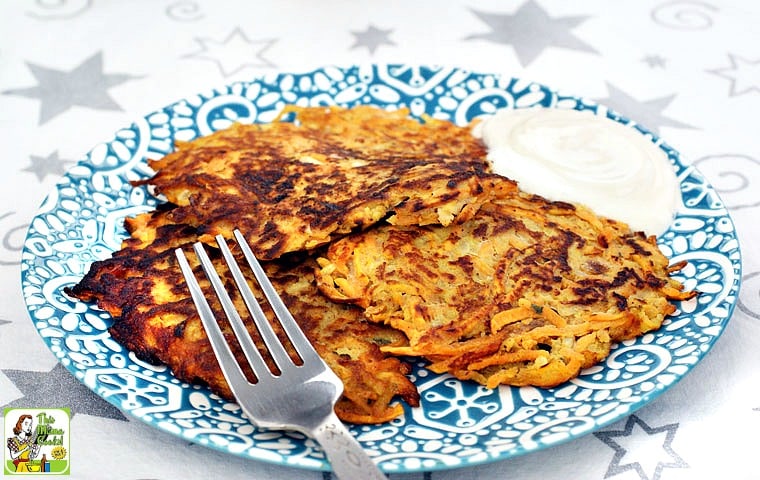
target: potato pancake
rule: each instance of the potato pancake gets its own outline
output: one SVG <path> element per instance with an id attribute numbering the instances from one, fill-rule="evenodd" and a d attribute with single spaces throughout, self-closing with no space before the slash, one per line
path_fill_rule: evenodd
<path id="1" fill-rule="evenodd" d="M 85 301 L 95 301 L 115 319 L 109 331 L 114 338 L 144 360 L 168 365 L 177 378 L 190 383 L 206 383 L 212 391 L 229 400 L 234 399 L 219 367 L 176 260 L 174 249 L 181 248 L 185 251 L 208 298 L 216 298 L 190 247 L 198 238 L 195 227 L 172 223 L 169 217 L 172 209 L 159 210 L 126 220 L 132 235 L 112 258 L 94 263 L 85 278 L 66 293 Z M 335 410 L 342 420 L 357 423 L 377 423 L 389 421 L 402 413 L 403 407 L 393 400 L 398 397 L 414 407 L 420 402 L 417 390 L 405 375 L 411 367 L 379 350 L 380 345 L 402 345 L 406 338 L 394 329 L 365 322 L 360 309 L 332 302 L 318 292 L 314 279 L 314 259 L 289 257 L 278 261 L 263 263 L 268 276 L 316 349 L 344 383 L 344 393 Z M 219 303 L 213 301 L 212 307 L 239 361 L 245 361 Z M 232 279 L 218 250 L 208 249 L 225 284 L 232 284 Z M 250 319 L 247 324 L 257 345 L 265 349 Z M 263 298 L 250 272 L 249 281 L 260 302 Z M 247 312 L 236 290 L 233 297 L 240 312 Z M 246 264 L 235 247 L 241 266 Z M 277 334 L 284 338 L 280 328 Z"/>
<path id="2" fill-rule="evenodd" d="M 393 419 L 404 411 L 394 398 L 418 406 L 419 394 L 407 376 L 411 368 L 398 357 L 425 357 L 431 370 L 473 380 L 493 388 L 501 384 L 555 386 L 608 356 L 612 344 L 657 328 L 676 309 L 671 302 L 693 296 L 669 275 L 681 265 L 669 266 L 653 238 L 632 232 L 625 224 L 598 217 L 587 209 L 518 192 L 515 182 L 491 173 L 483 145 L 464 127 L 433 119 L 413 120 L 406 110 L 390 112 L 362 105 L 349 110 L 335 107 L 286 108 L 280 120 L 262 125 L 238 125 L 179 146 L 175 152 L 149 163 L 158 173 L 136 185 L 149 185 L 168 200 L 154 211 L 124 221 L 130 236 L 111 258 L 93 263 L 83 280 L 66 292 L 84 301 L 95 302 L 114 317 L 110 335 L 144 360 L 165 363 L 181 381 L 205 383 L 220 396 L 233 401 L 176 261 L 174 249 L 183 248 L 196 271 L 201 272 L 190 246 L 198 240 L 213 246 L 218 233 L 230 239 L 235 228 L 243 232 L 277 290 L 317 350 L 343 381 L 346 389 L 335 410 L 343 421 L 375 424 Z M 216 248 L 210 248 L 212 257 L 225 282 L 232 282 Z M 212 305 L 228 340 L 235 338 L 218 304 Z M 216 298 L 203 274 L 198 274 L 208 298 Z M 262 345 L 251 324 L 253 340 Z"/>
<path id="3" fill-rule="evenodd" d="M 671 300 L 693 296 L 671 277 L 667 259 L 658 249 L 654 238 L 631 232 L 625 224 L 601 218 L 584 208 L 521 193 L 505 195 L 485 204 L 473 218 L 457 225 L 412 227 L 385 225 L 332 242 L 320 264 L 318 279 L 321 290 L 333 299 L 360 305 L 370 320 L 397 328 L 408 336 L 407 346 L 387 345 L 382 350 L 393 354 L 424 357 L 432 362 L 428 367 L 437 373 L 448 372 L 461 379 L 472 379 L 493 388 L 500 384 L 550 387 L 566 381 L 607 356 L 613 342 L 635 337 L 660 326 L 665 316 L 675 312 Z"/>
<path id="4" fill-rule="evenodd" d="M 384 219 L 393 224 L 405 225 L 448 224 L 470 218 L 489 196 L 494 187 L 516 189 L 515 185 L 497 181 L 490 172 L 483 145 L 471 135 L 469 129 L 433 119 L 422 122 L 410 118 L 407 110 L 388 112 L 370 106 L 360 106 L 349 110 L 336 107 L 289 108 L 281 115 L 291 121 L 277 121 L 267 124 L 237 125 L 191 142 L 178 144 L 176 151 L 148 164 L 158 172 L 154 177 L 140 183 L 152 185 L 157 192 L 179 207 L 170 214 L 174 222 L 198 227 L 201 240 L 210 244 L 217 233 L 231 239 L 231 231 L 237 228 L 244 232 L 255 254 L 262 260 L 274 259 L 285 253 L 313 249 L 351 231 L 364 229 Z"/>

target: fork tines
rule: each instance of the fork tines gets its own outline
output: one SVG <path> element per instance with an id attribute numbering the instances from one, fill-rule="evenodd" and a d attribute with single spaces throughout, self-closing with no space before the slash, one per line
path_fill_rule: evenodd
<path id="1" fill-rule="evenodd" d="M 278 337 L 250 287 L 246 278 L 225 239 L 219 234 L 216 241 L 243 300 L 266 347 L 279 372 L 272 372 L 250 336 L 243 321 L 202 243 L 198 242 L 193 245 L 194 251 L 219 300 L 231 327 L 254 374 L 259 383 L 264 382 L 285 371 L 300 366 L 293 361 Z M 272 285 L 242 234 L 235 229 L 234 236 L 257 282 L 289 340 L 303 363 L 322 362 Z M 224 373 L 240 379 L 246 377 L 237 362 L 231 360 L 233 353 L 224 336 L 212 310 L 194 274 L 182 249 L 177 249 L 176 254 L 181 268 L 212 346 Z M 228 382 L 235 393 L 233 382 Z"/>
<path id="2" fill-rule="evenodd" d="M 301 364 L 294 363 L 275 332 L 250 288 L 247 281 L 225 239 L 220 236 L 216 237 L 220 250 L 255 325 L 279 372 L 272 373 L 252 340 L 238 312 L 203 245 L 199 243 L 194 244 L 194 251 L 221 304 L 225 314 L 256 379 L 255 383 L 248 381 L 225 337 L 184 253 L 178 248 L 176 255 L 201 319 L 222 371 L 237 401 L 253 423 L 264 428 L 288 428 L 300 431 L 316 439 L 324 449 L 336 476 L 345 480 L 358 478 L 385 480 L 385 476 L 335 414 L 334 407 L 343 391 L 343 383 L 314 350 L 273 287 L 242 234 L 236 230 L 234 236 L 276 318 L 301 360 Z"/>

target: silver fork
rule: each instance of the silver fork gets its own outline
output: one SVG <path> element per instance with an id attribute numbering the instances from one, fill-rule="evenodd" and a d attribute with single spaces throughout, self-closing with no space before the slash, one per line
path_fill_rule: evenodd
<path id="1" fill-rule="evenodd" d="M 242 234 L 236 230 L 235 237 L 271 307 L 301 359 L 302 365 L 294 363 L 280 342 L 248 285 L 223 236 L 216 236 L 217 242 L 247 307 L 270 354 L 280 371 L 277 375 L 270 370 L 249 335 L 240 316 L 201 243 L 194 244 L 194 250 L 223 307 L 225 313 L 256 378 L 256 383 L 249 382 L 228 345 L 182 249 L 175 252 L 199 314 L 223 373 L 233 393 L 241 407 L 253 424 L 264 428 L 296 430 L 317 440 L 324 450 L 336 476 L 344 480 L 365 479 L 372 480 L 387 479 L 334 413 L 334 405 L 344 390 L 342 382 L 316 352 L 297 324 L 273 287 Z"/>

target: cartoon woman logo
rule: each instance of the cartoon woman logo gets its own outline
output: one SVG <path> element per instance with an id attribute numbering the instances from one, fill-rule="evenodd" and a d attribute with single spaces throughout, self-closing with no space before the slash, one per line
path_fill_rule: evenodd
<path id="1" fill-rule="evenodd" d="M 30 472 L 29 466 L 29 462 L 35 458 L 39 454 L 40 448 L 36 438 L 33 434 L 33 419 L 31 415 L 23 414 L 19 416 L 13 431 L 14 436 L 8 438 L 7 445 L 12 460 L 17 472 Z"/>

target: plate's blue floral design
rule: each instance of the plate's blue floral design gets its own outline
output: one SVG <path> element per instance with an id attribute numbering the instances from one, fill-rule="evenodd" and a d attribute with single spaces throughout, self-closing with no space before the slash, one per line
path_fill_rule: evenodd
<path id="1" fill-rule="evenodd" d="M 108 334 L 109 315 L 97 309 L 66 297 L 62 289 L 79 281 L 92 261 L 110 256 L 125 236 L 123 218 L 154 208 L 158 202 L 143 188 L 133 188 L 128 181 L 152 175 L 145 158 L 159 158 L 172 150 L 174 141 L 194 139 L 237 122 L 268 122 L 286 105 L 372 104 L 391 109 L 406 106 L 416 116 L 428 115 L 462 124 L 498 109 L 535 107 L 589 109 L 636 129 L 666 151 L 680 180 L 683 204 L 669 230 L 660 239 L 661 248 L 673 261 L 688 260 L 688 266 L 677 274 L 687 287 L 701 292 L 697 298 L 680 304 L 678 314 L 669 318 L 660 330 L 618 345 L 604 363 L 585 371 L 579 378 L 552 389 L 504 388 L 493 390 L 429 372 L 419 363 L 412 374 L 422 396 L 422 406 L 385 425 L 351 427 L 360 442 L 387 472 L 435 470 L 504 459 L 560 443 L 590 432 L 633 412 L 677 382 L 706 354 L 723 331 L 736 304 L 741 274 L 740 252 L 732 223 L 717 194 L 697 170 L 682 161 L 677 152 L 637 124 L 605 108 L 572 96 L 561 95 L 535 83 L 457 69 L 392 65 L 343 68 L 325 68 L 306 73 L 272 75 L 198 94 L 150 114 L 96 147 L 67 173 L 42 204 L 29 229 L 23 250 L 22 286 L 30 316 L 45 342 L 63 365 L 92 390 L 122 410 L 158 428 L 194 442 L 240 456 L 308 469 L 328 469 L 321 450 L 313 441 L 295 433 L 260 430 L 250 425 L 237 405 L 225 402 L 204 388 L 179 382 L 165 367 L 146 364 L 115 342 Z"/>

